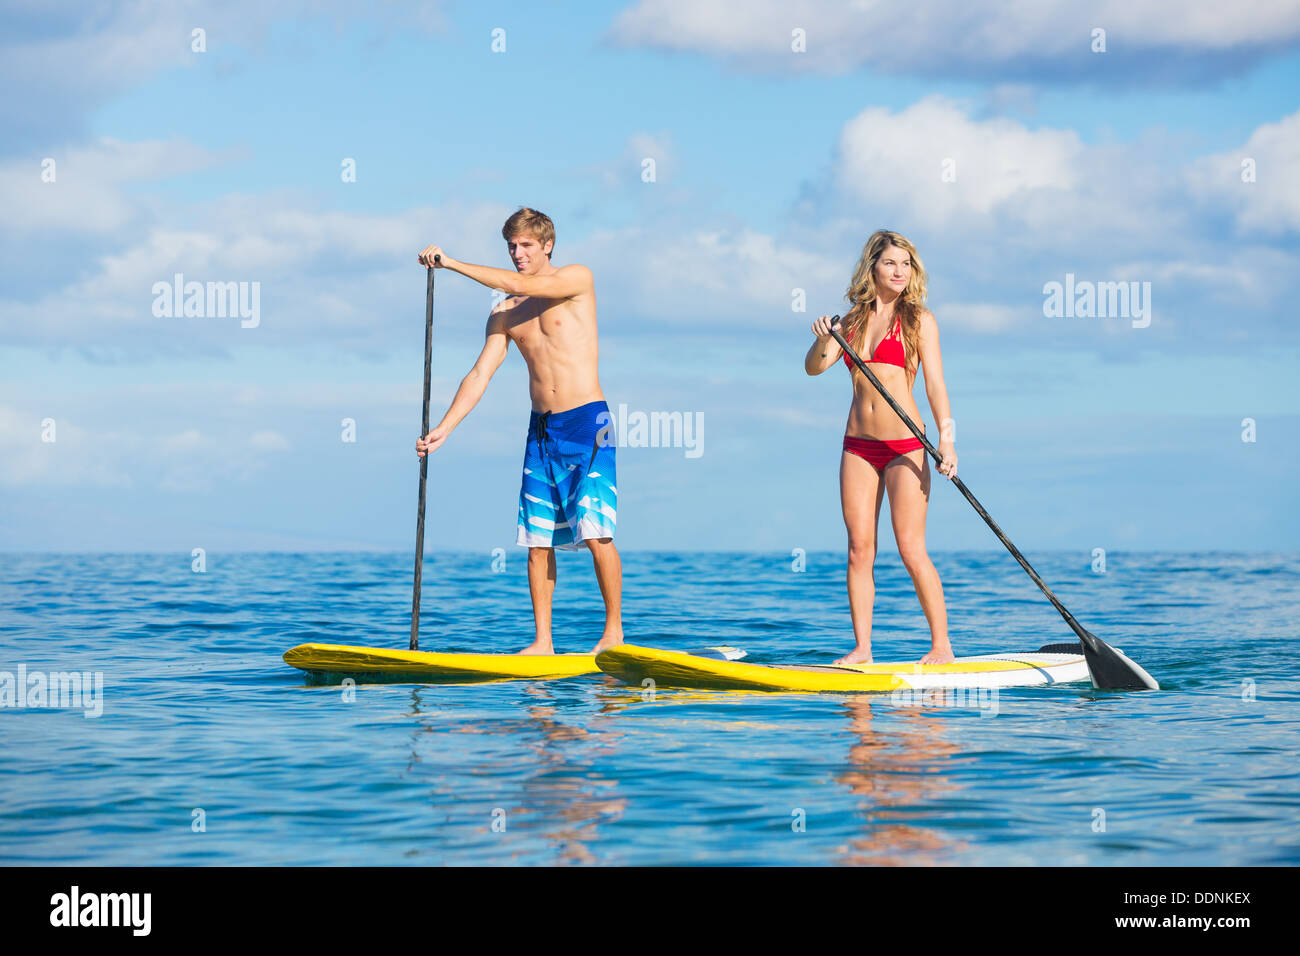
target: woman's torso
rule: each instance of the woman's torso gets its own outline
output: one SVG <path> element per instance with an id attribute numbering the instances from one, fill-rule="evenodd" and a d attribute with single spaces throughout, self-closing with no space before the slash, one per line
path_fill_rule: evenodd
<path id="1" fill-rule="evenodd" d="M 873 318 L 868 321 L 863 341 L 850 343 L 890 395 L 924 433 L 925 429 L 918 408 L 912 396 L 905 366 L 908 357 L 900 319 L 893 316 L 887 319 Z M 845 356 L 849 364 L 853 381 L 854 395 L 846 426 L 846 436 L 887 440 L 912 437 L 912 433 L 871 383 Z M 891 362 L 900 361 L 904 368 Z"/>

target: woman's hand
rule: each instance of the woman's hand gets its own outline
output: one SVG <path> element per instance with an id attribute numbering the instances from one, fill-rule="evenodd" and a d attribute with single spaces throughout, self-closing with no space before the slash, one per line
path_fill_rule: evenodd
<path id="1" fill-rule="evenodd" d="M 937 448 L 942 460 L 937 469 L 950 480 L 956 476 L 958 460 L 955 449 L 955 443 L 950 440 L 942 440 Z"/>
<path id="2" fill-rule="evenodd" d="M 839 318 L 823 315 L 814 321 L 811 327 L 812 331 L 819 339 L 831 336 L 832 321 L 837 331 L 839 328 Z"/>
<path id="3" fill-rule="evenodd" d="M 423 458 L 426 454 L 435 450 L 443 444 L 450 433 L 450 429 L 439 426 L 431 430 L 427 435 L 417 439 L 416 445 L 417 457 Z"/>

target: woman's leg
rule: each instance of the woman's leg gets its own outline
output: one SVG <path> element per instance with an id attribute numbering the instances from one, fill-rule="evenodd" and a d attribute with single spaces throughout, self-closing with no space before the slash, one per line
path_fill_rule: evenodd
<path id="1" fill-rule="evenodd" d="M 919 449 L 898 457 L 885 468 L 884 482 L 889 494 L 892 525 L 902 560 L 911 577 L 931 632 L 932 648 L 921 660 L 922 664 L 951 663 L 953 656 L 948 635 L 946 610 L 940 578 L 927 552 L 925 542 L 925 526 L 931 475 L 925 451 Z"/>
<path id="2" fill-rule="evenodd" d="M 848 558 L 847 585 L 856 645 L 852 652 L 837 660 L 837 664 L 865 663 L 872 661 L 870 640 L 875 589 L 873 572 L 878 518 L 884 491 L 884 484 L 875 468 L 864 459 L 847 451 L 842 454 L 840 473 L 841 501 L 848 538 Z"/>

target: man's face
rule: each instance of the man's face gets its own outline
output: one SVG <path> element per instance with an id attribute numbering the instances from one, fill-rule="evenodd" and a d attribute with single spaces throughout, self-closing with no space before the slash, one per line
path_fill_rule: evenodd
<path id="1" fill-rule="evenodd" d="M 520 234 L 513 237 L 508 243 L 509 253 L 518 272 L 525 274 L 533 274 L 546 264 L 553 242 L 549 241 L 544 245 L 535 237 L 525 234 Z"/>

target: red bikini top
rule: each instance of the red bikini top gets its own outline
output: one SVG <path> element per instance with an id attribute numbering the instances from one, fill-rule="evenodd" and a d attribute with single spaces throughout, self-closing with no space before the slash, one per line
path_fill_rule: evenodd
<path id="1" fill-rule="evenodd" d="M 891 364 L 906 369 L 905 349 L 901 335 L 901 319 L 897 316 L 894 324 L 880 343 L 871 357 L 864 360 L 869 363 Z M 846 351 L 843 355 L 844 362 L 851 372 L 855 367 Z"/>

